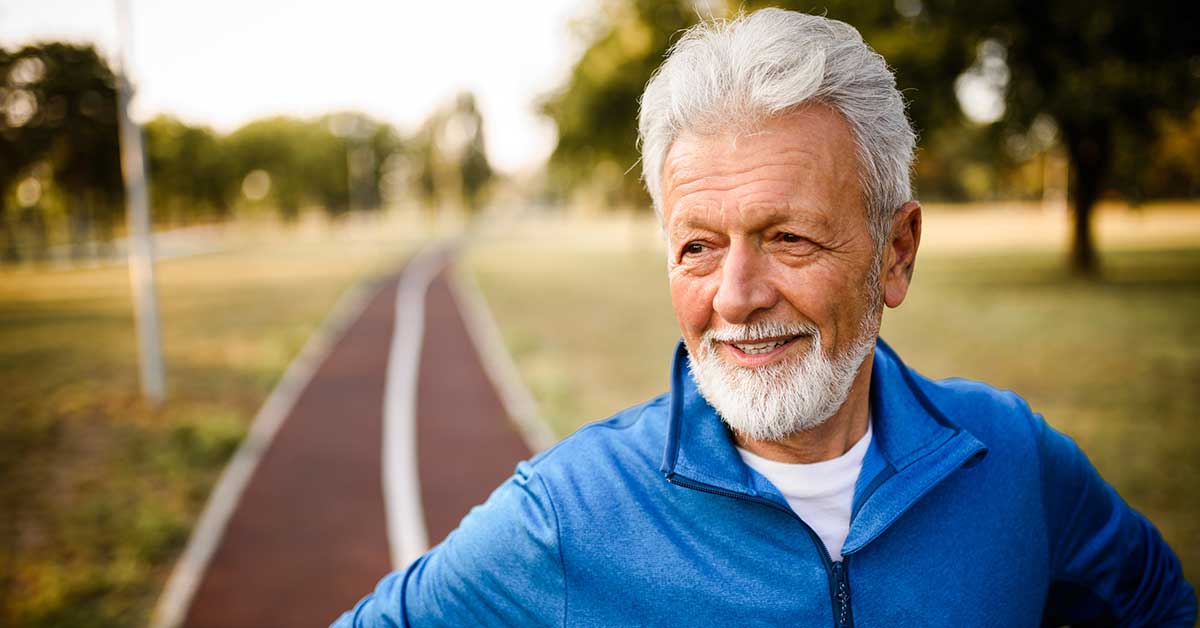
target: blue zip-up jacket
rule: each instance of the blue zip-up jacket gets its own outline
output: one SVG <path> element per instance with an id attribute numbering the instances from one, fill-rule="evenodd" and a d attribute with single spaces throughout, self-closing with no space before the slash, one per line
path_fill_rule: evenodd
<path id="1" fill-rule="evenodd" d="M 456 626 L 730 626 L 1013 627 L 1088 623 L 1128 626 L 1193 626 L 1197 602 L 1177 559 L 1152 525 L 1114 493 L 1069 438 L 1052 429 L 1015 394 L 965 380 L 929 381 L 906 367 L 882 340 L 875 353 L 870 392 L 874 435 L 857 483 L 843 561 L 833 562 L 812 530 L 794 514 L 779 491 L 740 460 L 727 429 L 693 384 L 682 344 L 677 348 L 671 393 L 582 429 L 555 447 L 518 466 L 515 475 L 466 516 L 457 530 L 407 569 L 384 578 L 375 591 L 334 624 L 339 627 Z"/>

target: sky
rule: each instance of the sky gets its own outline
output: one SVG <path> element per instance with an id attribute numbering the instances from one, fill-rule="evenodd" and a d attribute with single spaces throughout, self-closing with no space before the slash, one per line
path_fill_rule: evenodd
<path id="1" fill-rule="evenodd" d="M 593 0 L 481 0 L 435 1 L 421 0 L 128 0 L 131 18 L 130 72 L 138 88 L 133 115 L 144 120 L 162 112 L 227 132 L 255 118 L 277 114 L 311 116 L 337 110 L 358 110 L 392 123 L 409 133 L 435 108 L 450 101 L 461 89 L 474 91 L 485 121 L 485 140 L 490 161 L 499 170 L 513 174 L 538 167 L 552 151 L 556 137 L 553 124 L 535 113 L 536 99 L 562 85 L 584 46 L 568 27 L 572 19 L 595 9 Z M 57 40 L 94 43 L 111 59 L 117 58 L 117 0 L 0 0 L 0 47 L 11 49 L 32 41 Z"/>

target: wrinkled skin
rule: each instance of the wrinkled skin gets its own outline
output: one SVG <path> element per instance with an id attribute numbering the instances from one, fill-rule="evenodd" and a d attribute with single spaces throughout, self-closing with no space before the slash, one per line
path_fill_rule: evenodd
<path id="1" fill-rule="evenodd" d="M 662 191 L 664 227 L 667 237 L 671 299 L 685 343 L 694 353 L 706 330 L 765 320 L 810 322 L 820 329 L 825 352 L 831 356 L 843 355 L 860 335 L 865 317 L 875 330 L 883 309 L 866 284 L 876 259 L 859 178 L 858 160 L 850 128 L 840 115 L 819 103 L 768 121 L 750 133 L 729 131 L 706 135 L 683 133 L 673 144 L 664 162 Z M 867 356 L 841 409 L 823 425 L 780 442 L 751 442 L 738 435 L 740 445 L 765 457 L 792 462 L 811 462 L 835 457 L 843 453 L 867 431 L 871 355 Z M 880 262 L 878 293 L 888 307 L 898 307 L 906 296 L 920 236 L 920 206 L 911 201 L 897 210 Z M 717 353 L 731 364 L 752 368 L 783 360 L 798 360 L 807 349 L 812 337 L 801 336 L 766 355 L 745 354 L 730 343 L 721 343 Z"/>

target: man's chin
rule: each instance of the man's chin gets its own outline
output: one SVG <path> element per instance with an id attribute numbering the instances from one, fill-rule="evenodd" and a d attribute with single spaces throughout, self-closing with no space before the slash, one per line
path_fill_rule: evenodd
<path id="1" fill-rule="evenodd" d="M 721 372 L 717 374 L 706 368 L 704 374 L 694 373 L 701 394 L 730 428 L 742 436 L 761 441 L 773 441 L 782 440 L 795 433 L 811 429 L 827 420 L 828 416 L 821 412 L 824 404 L 813 396 L 818 392 L 811 389 L 798 390 L 796 384 L 788 385 L 785 380 L 797 378 L 798 372 L 775 365 L 748 368 L 717 361 L 715 365 Z"/>
<path id="2" fill-rule="evenodd" d="M 793 435 L 814 429 L 828 421 L 845 402 L 862 362 L 857 353 L 840 360 L 830 360 L 823 354 L 813 354 L 813 348 L 808 351 L 792 351 L 781 359 L 750 368 L 726 357 L 719 349 L 693 359 L 693 376 L 702 395 L 732 430 L 745 437 L 761 441 L 781 441 Z"/>

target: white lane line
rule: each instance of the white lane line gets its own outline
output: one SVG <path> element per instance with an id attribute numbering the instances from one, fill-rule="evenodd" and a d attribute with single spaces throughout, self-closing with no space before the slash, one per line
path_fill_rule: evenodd
<path id="1" fill-rule="evenodd" d="M 535 453 L 545 450 L 557 442 L 557 437 L 540 416 L 537 403 L 520 374 L 503 340 L 502 334 L 486 301 L 469 270 L 459 267 L 450 276 L 451 289 L 468 331 L 486 372 L 500 396 L 505 409 L 511 420 L 515 422 L 527 446 Z"/>
<path id="2" fill-rule="evenodd" d="M 300 395 L 333 348 L 381 288 L 383 284 L 359 284 L 344 293 L 330 314 L 290 364 L 278 383 L 256 415 L 246 436 L 222 473 L 201 515 L 156 604 L 150 624 L 151 628 L 175 628 L 181 625 L 205 571 L 220 541 L 232 515 L 257 466 Z"/>
<path id="3" fill-rule="evenodd" d="M 388 362 L 384 404 L 383 449 L 383 485 L 388 538 L 393 569 L 402 569 L 428 550 L 428 538 L 421 498 L 417 462 L 416 425 L 417 389 L 421 351 L 423 344 L 426 294 L 431 281 L 444 266 L 454 245 L 451 241 L 427 245 L 411 260 L 400 281 L 396 299 L 395 325 Z"/>

